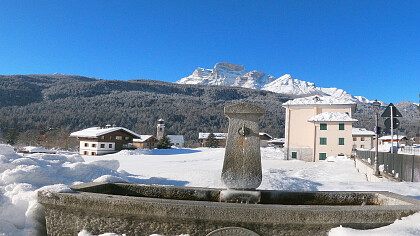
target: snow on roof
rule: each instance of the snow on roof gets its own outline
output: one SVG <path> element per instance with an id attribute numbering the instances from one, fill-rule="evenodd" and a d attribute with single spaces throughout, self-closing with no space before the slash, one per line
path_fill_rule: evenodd
<path id="1" fill-rule="evenodd" d="M 115 131 L 122 130 L 136 137 L 140 138 L 140 135 L 130 130 L 123 127 L 102 128 L 100 128 L 102 127 L 93 127 L 71 133 L 70 136 L 73 137 L 79 137 L 92 138 L 96 138 L 103 135 L 110 133 Z"/>
<path id="2" fill-rule="evenodd" d="M 148 139 L 154 136 L 152 135 L 140 135 L 140 138 L 138 139 L 133 139 L 133 142 L 140 142 L 140 143 L 144 142 Z"/>
<path id="3" fill-rule="evenodd" d="M 227 133 L 213 133 L 215 137 L 215 139 L 226 139 L 227 137 Z M 207 139 L 210 133 L 201 133 L 200 131 L 199 135 L 199 139 Z"/>
<path id="4" fill-rule="evenodd" d="M 344 99 L 331 96 L 320 96 L 314 95 L 316 96 L 311 96 L 307 97 L 292 99 L 282 104 L 285 105 L 307 105 L 322 104 L 326 104 L 330 105 L 335 104 L 356 104 L 355 102 L 347 99 Z"/>
<path id="5" fill-rule="evenodd" d="M 167 135 L 168 139 L 169 138 L 171 143 L 184 143 L 184 139 L 183 135 Z"/>
<path id="6" fill-rule="evenodd" d="M 264 136 L 265 135 L 271 139 L 272 139 L 272 136 L 267 133 L 261 132 L 259 134 L 260 136 Z"/>
<path id="7" fill-rule="evenodd" d="M 357 120 L 350 117 L 347 113 L 343 112 L 324 112 L 312 117 L 307 121 L 312 122 L 319 122 L 323 121 L 328 122 L 356 122 Z"/>
<path id="8" fill-rule="evenodd" d="M 354 128 L 353 126 L 352 131 L 352 135 L 365 135 L 372 136 L 376 134 L 372 131 L 368 130 L 364 128 Z"/>
<path id="9" fill-rule="evenodd" d="M 285 142 L 285 138 L 274 138 L 268 141 L 270 143 L 284 143 Z"/>
<path id="10" fill-rule="evenodd" d="M 393 140 L 397 140 L 397 139 L 401 140 L 405 138 L 407 137 L 403 135 L 400 135 L 396 136 L 398 135 L 393 135 Z M 391 135 L 386 135 L 388 136 L 383 136 L 378 139 L 380 140 L 391 140 Z"/>

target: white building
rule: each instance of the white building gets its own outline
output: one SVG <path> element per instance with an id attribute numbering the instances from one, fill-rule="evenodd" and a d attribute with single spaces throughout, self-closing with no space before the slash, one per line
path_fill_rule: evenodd
<path id="1" fill-rule="evenodd" d="M 387 135 L 389 136 L 383 136 L 379 138 L 379 148 L 386 151 L 390 150 L 391 146 L 391 135 Z M 403 135 L 394 135 L 393 138 L 393 145 L 396 149 L 396 147 L 401 147 L 406 145 L 407 137 Z"/>
<path id="2" fill-rule="evenodd" d="M 371 149 L 375 147 L 375 141 L 374 143 L 375 137 L 375 133 L 364 128 L 352 128 L 353 145 L 353 149 Z"/>
<path id="3" fill-rule="evenodd" d="M 286 108 L 285 131 L 285 147 L 287 151 L 287 157 L 290 159 L 298 159 L 308 161 L 316 161 L 325 160 L 329 156 L 345 155 L 350 157 L 352 148 L 352 124 L 357 121 L 351 117 L 356 108 L 356 103 L 348 100 L 339 99 L 329 96 L 322 97 L 314 96 L 299 98 L 289 101 L 281 105 Z"/>
<path id="4" fill-rule="evenodd" d="M 184 139 L 183 135 L 167 135 L 168 139 L 169 138 L 171 145 L 172 146 L 174 146 L 178 148 L 183 148 L 184 146 Z"/>
<path id="5" fill-rule="evenodd" d="M 89 128 L 79 131 L 71 133 L 69 137 L 77 137 L 77 139 L 80 143 L 79 150 L 80 155 L 101 155 L 105 154 L 114 153 L 124 149 L 133 148 L 133 138 L 140 138 L 141 136 L 130 130 L 123 127 L 112 127 L 108 125 L 105 127 L 93 127 Z"/>

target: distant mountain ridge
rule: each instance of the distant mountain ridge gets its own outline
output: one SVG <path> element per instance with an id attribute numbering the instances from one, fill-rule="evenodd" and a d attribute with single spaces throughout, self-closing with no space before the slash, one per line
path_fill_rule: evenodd
<path id="1" fill-rule="evenodd" d="M 240 102 L 249 102 L 262 107 L 267 111 L 260 121 L 260 131 L 268 133 L 274 137 L 284 137 L 284 110 L 281 104 L 297 96 L 272 92 L 264 90 L 229 86 L 212 86 L 196 84 L 178 84 L 160 81 L 146 80 L 130 80 L 126 81 L 112 80 L 106 80 L 70 75 L 22 75 L 4 76 L 0 75 L 0 143 L 5 140 L 10 131 L 16 131 L 19 135 L 18 139 L 22 145 L 33 145 L 48 138 L 46 135 L 54 131 L 57 136 L 49 135 L 48 145 L 67 139 L 69 133 L 92 126 L 111 124 L 123 126 L 141 134 L 153 134 L 156 128 L 156 121 L 162 117 L 166 122 L 168 134 L 183 134 L 189 144 L 197 143 L 198 132 L 227 132 L 227 119 L 223 113 L 223 107 Z M 419 113 L 418 106 L 408 101 L 395 104 L 403 115 L 401 119 L 401 132 L 405 132 L 410 138 L 419 132 L 418 119 Z M 366 103 L 359 103 L 354 117 L 359 120 L 354 126 L 372 130 L 373 126 L 372 109 L 371 105 Z M 260 73 L 254 72 L 243 72 L 244 68 L 238 67 L 236 72 L 244 74 L 240 80 L 232 76 L 236 82 L 247 82 L 246 74 L 253 78 L 248 85 L 256 85 L 262 86 Z M 311 88 L 311 84 L 285 76 L 283 80 L 271 81 L 290 85 L 293 89 L 293 83 L 303 84 L 302 88 Z M 224 74 L 225 79 L 230 71 L 225 70 L 213 73 L 219 75 Z M 337 89 L 337 93 L 343 92 Z"/>
<path id="2" fill-rule="evenodd" d="M 242 87 L 254 89 L 259 89 L 299 97 L 316 95 L 325 96 L 332 96 L 357 102 L 364 103 L 370 103 L 373 101 L 361 96 L 353 96 L 342 89 L 334 88 L 326 88 L 316 87 L 314 83 L 304 81 L 294 78 L 290 74 L 286 74 L 276 79 L 273 75 L 268 75 L 264 72 L 255 70 L 248 72 L 242 65 L 238 65 L 226 62 L 219 63 L 216 63 L 213 69 L 197 68 L 191 75 L 174 82 L 180 84 L 197 84 L 210 85 L 227 86 Z"/>

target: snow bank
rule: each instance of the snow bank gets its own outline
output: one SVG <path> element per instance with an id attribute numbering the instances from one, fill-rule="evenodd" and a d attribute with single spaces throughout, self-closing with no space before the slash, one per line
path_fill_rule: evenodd
<path id="1" fill-rule="evenodd" d="M 64 153 L 52 154 L 40 153 L 19 155 L 15 153 L 13 147 L 6 145 L 0 145 L 0 235 L 36 235 L 38 231 L 40 232 L 44 231 L 42 222 L 43 218 L 41 207 L 37 202 L 37 191 L 41 191 L 46 190 L 58 192 L 69 192 L 73 191 L 67 186 L 77 183 L 86 182 L 133 182 L 133 176 L 126 172 L 122 171 L 117 171 L 120 165 L 117 160 L 99 160 L 88 163 L 85 163 L 83 158 L 77 154 L 73 153 Z"/>
<path id="2" fill-rule="evenodd" d="M 9 235 L 18 236 L 35 235 L 45 229 L 42 223 L 43 217 L 41 207 L 36 201 L 37 191 L 72 192 L 68 185 L 86 182 L 127 182 L 202 187 L 225 188 L 220 179 L 225 149 L 220 148 L 177 149 L 173 150 L 154 150 L 145 152 L 139 151 L 126 151 L 115 154 L 102 156 L 88 156 L 82 157 L 78 154 L 66 152 L 60 152 L 56 154 L 47 154 L 43 153 L 19 155 L 14 152 L 13 147 L 0 144 L 0 235 Z M 366 181 L 366 177 L 355 169 L 353 160 L 345 157 L 329 157 L 327 162 L 305 162 L 297 160 L 285 160 L 285 151 L 281 148 L 268 147 L 261 149 L 263 174 L 263 180 L 259 189 L 293 190 L 300 191 L 388 191 L 420 199 L 420 183 L 400 182 L 383 182 L 375 183 Z M 329 235 L 420 235 L 420 213 L 401 219 L 388 226 L 371 230 L 356 230 L 344 228 L 333 228 Z M 92 236 L 88 231 L 82 231 L 79 236 Z M 100 235 L 115 236 L 118 234 L 108 233 Z"/>
<path id="3" fill-rule="evenodd" d="M 349 228 L 341 227 L 334 228 L 329 232 L 329 236 L 393 236 L 397 235 L 412 236 L 416 236 L 420 235 L 420 228 L 419 224 L 420 220 L 420 212 L 415 214 L 407 217 L 402 218 L 402 220 L 396 220 L 393 224 L 379 228 L 375 229 L 367 230 L 358 230 Z"/>
<path id="4" fill-rule="evenodd" d="M 136 149 L 134 150 L 123 150 L 115 154 L 116 155 L 124 155 L 122 156 L 131 155 L 146 155 L 151 153 L 153 151 L 150 149 Z"/>

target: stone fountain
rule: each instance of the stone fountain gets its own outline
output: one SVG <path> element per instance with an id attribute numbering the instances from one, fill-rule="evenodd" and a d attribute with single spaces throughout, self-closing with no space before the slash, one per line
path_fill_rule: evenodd
<path id="1" fill-rule="evenodd" d="M 263 109 L 254 105 L 242 103 L 225 107 L 225 113 L 229 120 L 229 129 L 222 175 L 222 180 L 229 189 L 200 188 L 119 183 L 89 183 L 72 186 L 73 193 L 57 193 L 45 191 L 38 192 L 38 200 L 44 207 L 48 235 L 75 235 L 84 229 L 94 234 L 109 232 L 130 235 L 149 235 L 153 234 L 170 235 L 188 234 L 192 236 L 241 235 L 253 236 L 294 235 L 324 235 L 333 227 L 342 226 L 360 229 L 369 229 L 388 225 L 400 218 L 420 211 L 420 201 L 415 199 L 388 192 L 296 192 L 269 190 L 257 190 L 262 180 L 258 120 L 264 113 Z"/>

